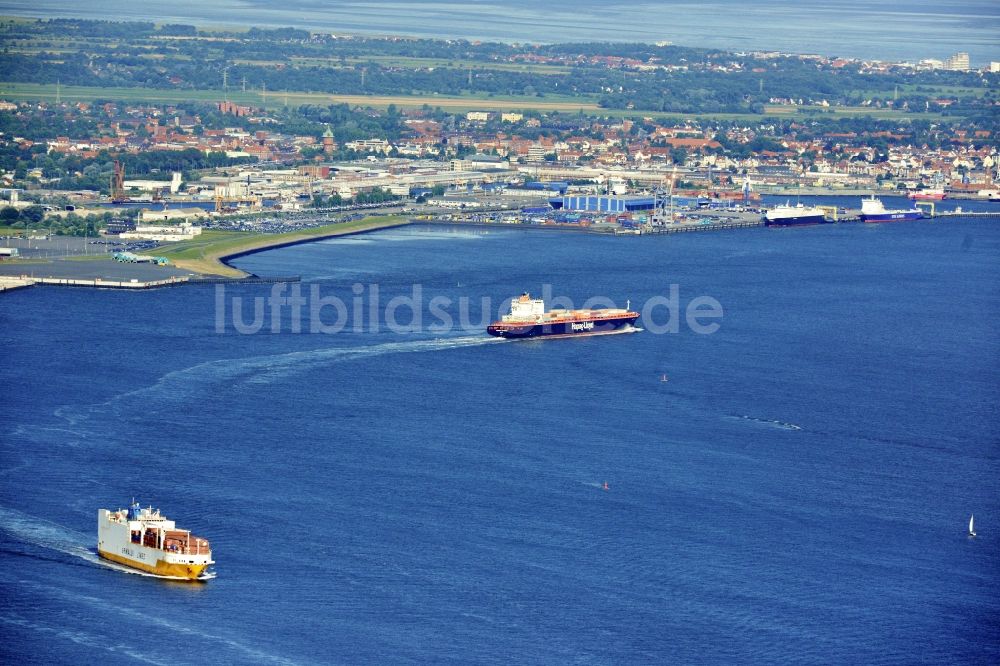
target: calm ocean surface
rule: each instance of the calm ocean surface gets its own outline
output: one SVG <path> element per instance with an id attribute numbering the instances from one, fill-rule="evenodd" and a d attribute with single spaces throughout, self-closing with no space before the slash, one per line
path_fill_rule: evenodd
<path id="1" fill-rule="evenodd" d="M 947 57 L 958 51 L 968 52 L 975 67 L 1000 58 L 1000 6 L 993 0 L 910 0 L 904 3 L 887 0 L 709 0 L 701 3 L 688 0 L 555 0 L 547 3 L 534 0 L 349 0 L 332 3 L 315 0 L 149 0 L 139 3 L 127 0 L 5 0 L 0 8 L 2 15 L 50 16 L 223 25 L 292 26 L 337 33 L 397 34 L 427 37 L 476 39 L 524 43 L 586 41 L 672 42 L 682 45 L 737 50 L 777 50 L 893 60 L 914 60 Z"/>
<path id="2" fill-rule="evenodd" d="M 313 243 L 242 258 L 238 265 L 261 274 L 303 274 L 303 287 L 352 303 L 352 284 L 378 285 L 382 303 L 422 285 L 424 326 L 434 321 L 429 298 L 472 299 L 471 318 L 526 288 L 582 301 L 600 295 L 637 307 L 678 285 L 681 308 L 702 294 L 719 300 L 726 313 L 716 334 L 653 334 L 664 307 L 638 333 L 583 339 L 507 342 L 472 331 L 392 333 L 381 322 L 332 335 L 289 332 L 290 312 L 254 336 L 237 334 L 229 311 L 218 334 L 215 287 L 184 287 L 139 293 L 39 288 L 0 297 L 0 384 L 5 391 L 0 453 L 0 663 L 298 663 L 998 663 L 1000 659 L 1000 386 L 1000 229 L 994 220 L 966 220 L 870 226 L 848 225 L 623 239 L 513 230 L 470 231 L 418 227 Z M 212 541 L 218 577 L 204 585 L 171 583 L 106 568 L 94 556 L 97 508 L 123 506 L 133 495 Z M 269 295 L 270 284 L 227 289 L 225 306 Z M 965 536 L 970 512 L 976 514 L 978 539 Z"/>

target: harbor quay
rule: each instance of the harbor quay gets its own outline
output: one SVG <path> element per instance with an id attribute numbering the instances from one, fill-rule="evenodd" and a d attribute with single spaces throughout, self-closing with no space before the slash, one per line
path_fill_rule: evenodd
<path id="1" fill-rule="evenodd" d="M 113 261 L 108 257 L 88 258 L 72 259 L 12 261 L 0 262 L 0 277 L 6 282 L 16 280 L 33 285 L 85 286 L 103 288 L 118 288 L 133 289 L 180 284 L 198 276 L 190 272 L 172 267 L 141 263 L 124 263 Z"/>
<path id="2" fill-rule="evenodd" d="M 683 205 L 666 205 L 666 200 L 649 197 L 610 196 L 578 197 L 600 210 L 558 209 L 551 197 L 518 201 L 516 206 L 453 208 L 434 206 L 345 218 L 327 214 L 294 214 L 269 219 L 266 228 L 244 222 L 234 226 L 222 219 L 190 241 L 135 239 L 104 233 L 96 237 L 57 236 L 35 229 L 0 238 L 0 277 L 5 277 L 1 291 L 32 285 L 82 286 L 101 288 L 142 289 L 205 281 L 289 281 L 288 277 L 247 275 L 228 263 L 243 255 L 344 234 L 362 233 L 395 226 L 425 225 L 477 229 L 529 230 L 622 236 L 634 236 L 758 229 L 770 225 L 814 223 L 858 223 L 864 221 L 857 197 L 829 194 L 810 197 L 811 205 L 799 204 L 790 196 L 784 205 L 757 200 L 737 201 L 688 198 Z M 905 207 L 908 220 L 920 217 L 933 220 L 1000 217 L 1000 209 L 988 202 L 928 201 L 911 202 L 883 197 L 889 208 Z M 781 210 L 794 217 L 792 221 L 772 220 L 768 217 Z M 866 198 L 861 203 L 878 203 L 884 199 Z M 184 261 L 193 255 L 198 261 Z"/>

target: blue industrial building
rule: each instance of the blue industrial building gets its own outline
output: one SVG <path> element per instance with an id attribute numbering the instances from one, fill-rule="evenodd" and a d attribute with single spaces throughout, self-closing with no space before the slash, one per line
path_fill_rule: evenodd
<path id="1" fill-rule="evenodd" d="M 550 199 L 549 202 L 553 209 L 572 210 L 605 213 L 627 213 L 643 211 L 652 211 L 655 207 L 655 200 L 651 197 L 637 197 L 597 196 L 591 195 L 589 196 L 566 196 Z"/>

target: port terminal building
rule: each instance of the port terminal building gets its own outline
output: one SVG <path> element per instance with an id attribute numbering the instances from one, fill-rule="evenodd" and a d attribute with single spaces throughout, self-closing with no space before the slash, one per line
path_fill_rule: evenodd
<path id="1" fill-rule="evenodd" d="M 189 240 L 202 233 L 202 228 L 186 221 L 178 225 L 161 226 L 147 225 L 138 225 L 134 231 L 120 232 L 119 237 L 123 239 L 166 241 L 172 241 Z"/>

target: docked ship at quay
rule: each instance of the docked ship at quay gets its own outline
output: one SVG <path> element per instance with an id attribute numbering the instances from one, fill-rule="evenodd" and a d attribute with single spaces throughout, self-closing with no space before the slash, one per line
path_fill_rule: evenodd
<path id="1" fill-rule="evenodd" d="M 799 203 L 794 206 L 787 204 L 768 209 L 764 216 L 765 226 L 785 226 L 811 224 L 818 224 L 826 222 L 825 211 L 821 208 L 813 206 L 807 207 Z"/>
<path id="2" fill-rule="evenodd" d="M 862 199 L 862 205 L 860 218 L 863 222 L 872 223 L 915 220 L 923 218 L 923 212 L 916 207 L 909 209 L 887 209 L 879 198 L 871 197 Z"/>
<path id="3" fill-rule="evenodd" d="M 129 509 L 113 511 L 101 508 L 98 512 L 98 555 L 104 559 L 160 577 L 184 580 L 204 580 L 208 578 L 206 569 L 214 563 L 209 543 L 206 539 L 193 535 L 190 531 L 177 528 L 176 524 L 151 507 L 141 509 L 138 503 L 133 502 Z"/>
<path id="4" fill-rule="evenodd" d="M 543 299 L 532 299 L 528 293 L 524 293 L 519 297 L 511 301 L 510 313 L 487 326 L 487 331 L 490 335 L 507 338 L 522 338 L 548 336 L 571 336 L 596 335 L 625 332 L 637 330 L 632 326 L 640 314 L 626 309 L 612 308 L 580 310 L 552 309 L 546 312 Z"/>
<path id="5" fill-rule="evenodd" d="M 936 188 L 913 191 L 907 194 L 908 198 L 912 200 L 933 201 L 940 201 L 946 199 L 947 195 L 943 189 L 944 188 Z"/>

